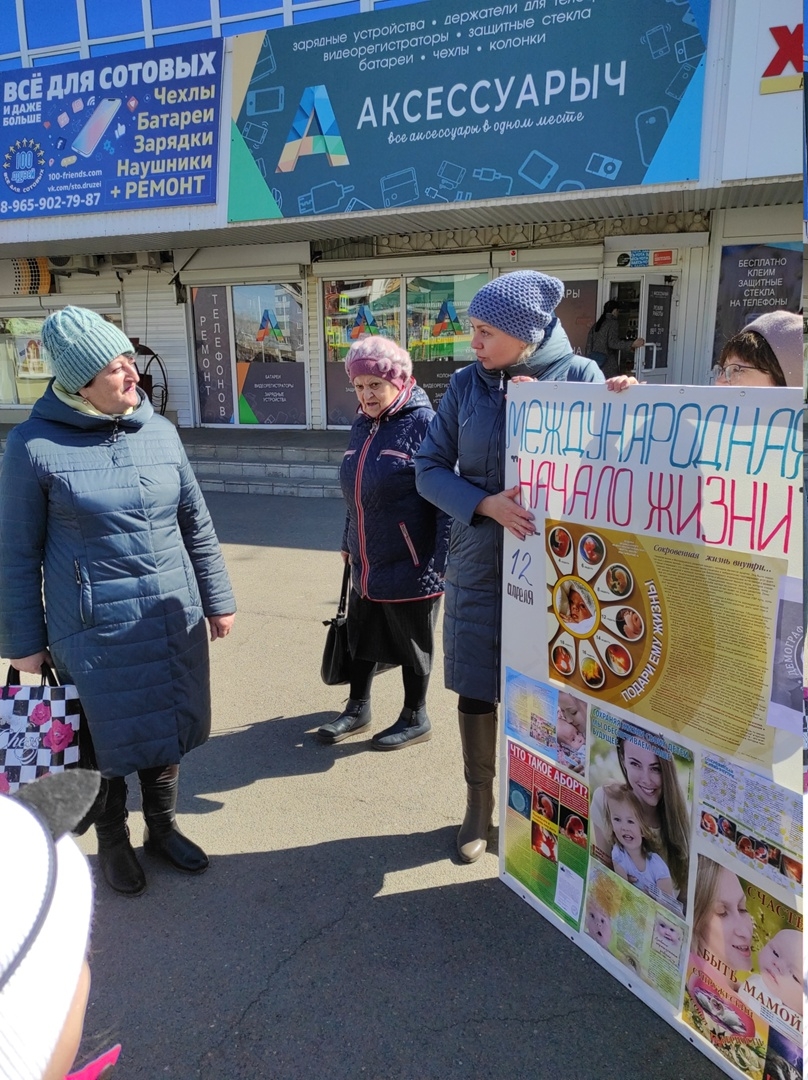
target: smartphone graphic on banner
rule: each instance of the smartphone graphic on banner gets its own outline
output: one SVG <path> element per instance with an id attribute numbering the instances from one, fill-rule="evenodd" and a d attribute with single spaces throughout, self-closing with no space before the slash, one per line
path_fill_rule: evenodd
<path id="1" fill-rule="evenodd" d="M 252 90 L 247 93 L 246 106 L 246 112 L 248 116 L 253 116 L 282 111 L 284 106 L 284 88 L 280 86 Z"/>
<path id="2" fill-rule="evenodd" d="M 103 98 L 94 111 L 72 144 L 72 149 L 77 153 L 85 157 L 90 157 L 122 104 L 119 98 Z"/>

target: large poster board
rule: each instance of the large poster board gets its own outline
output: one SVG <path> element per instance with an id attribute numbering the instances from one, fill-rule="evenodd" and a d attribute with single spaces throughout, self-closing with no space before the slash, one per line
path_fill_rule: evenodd
<path id="1" fill-rule="evenodd" d="M 803 1074 L 802 891 L 803 862 L 801 684 L 802 618 L 802 403 L 799 391 L 640 386 L 620 395 L 589 385 L 526 383 L 509 387 L 506 435 L 506 487 L 520 485 L 522 502 L 536 514 L 537 533 L 521 542 L 506 532 L 504 545 L 500 875 L 507 884 L 734 1078 L 756 1080 Z"/>

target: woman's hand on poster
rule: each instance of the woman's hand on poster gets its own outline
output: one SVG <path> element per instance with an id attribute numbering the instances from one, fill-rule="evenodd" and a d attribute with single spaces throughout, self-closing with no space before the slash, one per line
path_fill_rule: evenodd
<path id="1" fill-rule="evenodd" d="M 43 663 L 53 666 L 52 658 L 48 650 L 42 650 L 34 654 L 17 659 L 13 659 L 9 660 L 10 666 L 21 672 L 24 672 L 35 675 L 40 675 Z"/>
<path id="2" fill-rule="evenodd" d="M 537 381 L 537 380 L 530 376 L 526 375 L 519 375 L 509 378 L 509 384 L 532 382 Z M 507 400 L 507 389 L 506 391 L 505 396 Z"/>
<path id="3" fill-rule="evenodd" d="M 535 534 L 534 516 L 531 511 L 521 506 L 518 501 L 520 490 L 520 484 L 496 494 L 487 496 L 476 506 L 476 513 L 491 518 L 496 521 L 520 540 L 524 540 L 526 536 Z"/>
<path id="4" fill-rule="evenodd" d="M 629 388 L 630 386 L 641 385 L 634 376 L 626 375 L 619 375 L 607 379 L 605 384 L 608 391 L 619 393 Z"/>
<path id="5" fill-rule="evenodd" d="M 207 617 L 210 630 L 210 638 L 211 642 L 227 636 L 231 631 L 235 618 L 235 614 L 228 614 L 224 615 L 215 615 Z"/>

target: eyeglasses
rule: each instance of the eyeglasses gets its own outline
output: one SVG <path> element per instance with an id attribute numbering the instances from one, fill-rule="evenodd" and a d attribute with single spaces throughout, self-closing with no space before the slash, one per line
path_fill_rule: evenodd
<path id="1" fill-rule="evenodd" d="M 715 382 L 723 378 L 728 384 L 732 385 L 740 372 L 746 370 L 750 370 L 754 371 L 759 369 L 749 365 L 731 364 L 722 365 L 717 364 L 712 367 L 712 381 Z"/>

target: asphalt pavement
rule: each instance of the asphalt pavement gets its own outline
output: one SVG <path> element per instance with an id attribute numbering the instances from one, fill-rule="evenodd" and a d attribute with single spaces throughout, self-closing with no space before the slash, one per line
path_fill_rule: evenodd
<path id="1" fill-rule="evenodd" d="M 138 786 L 130 794 L 132 837 L 148 876 L 148 890 L 140 898 L 123 898 L 98 881 L 91 961 L 93 981 L 82 1052 L 86 1056 L 118 1041 L 124 1045 L 115 1080 L 333 1080 L 361 1077 L 389 1080 L 536 1077 L 550 1080 L 714 1080 L 723 1075 L 683 1038 L 499 881 L 496 844 L 472 867 L 458 862 L 453 839 L 465 804 L 455 698 L 443 688 L 439 663 L 428 698 L 433 740 L 395 753 L 374 753 L 365 734 L 332 748 L 317 743 L 315 729 L 340 711 L 346 691 L 323 686 L 318 676 L 326 620 L 336 607 L 342 568 L 338 553 L 344 512 L 339 500 L 211 494 L 208 499 L 236 591 L 239 610 L 233 634 L 212 646 L 213 737 L 182 764 L 179 809 L 182 829 L 211 854 L 211 868 L 199 878 L 183 876 L 142 853 Z M 374 730 L 393 722 L 401 705 L 400 674 L 392 671 L 378 678 L 373 697 Z M 79 841 L 95 867 L 93 832 Z"/>

